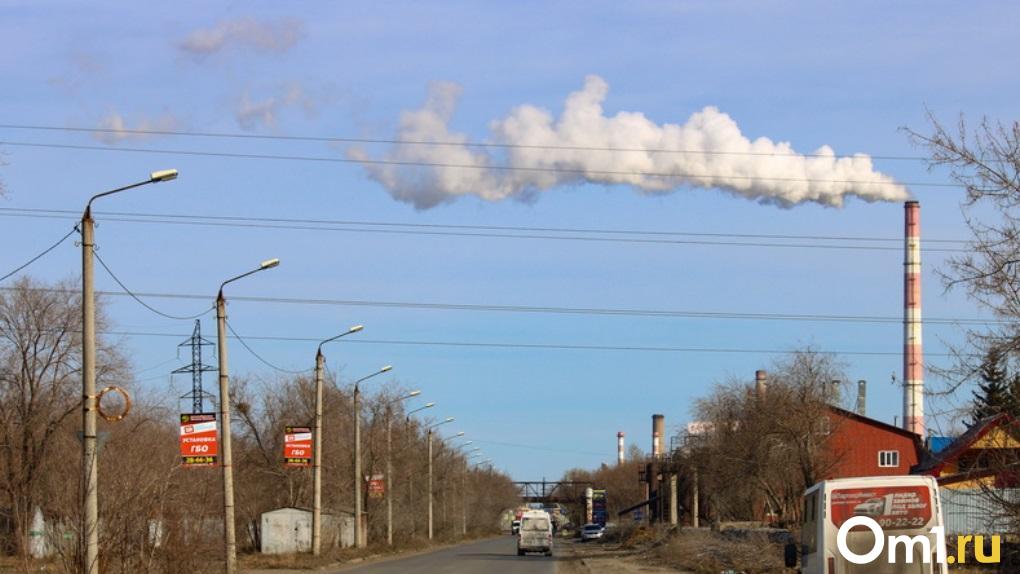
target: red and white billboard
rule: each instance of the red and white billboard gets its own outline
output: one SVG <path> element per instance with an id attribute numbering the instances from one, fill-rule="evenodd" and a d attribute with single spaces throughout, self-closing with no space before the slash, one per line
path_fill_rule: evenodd
<path id="1" fill-rule="evenodd" d="M 842 489 L 834 490 L 831 495 L 831 522 L 837 528 L 853 516 L 867 516 L 873 519 L 885 530 L 915 529 L 925 527 L 931 520 L 933 515 L 932 494 L 927 485 Z"/>
<path id="2" fill-rule="evenodd" d="M 372 498 L 381 498 L 385 496 L 385 475 L 381 474 L 375 474 L 370 476 L 366 475 L 368 497 Z"/>
<path id="3" fill-rule="evenodd" d="M 185 467 L 204 466 L 213 466 L 217 465 L 218 444 L 216 414 L 212 413 L 200 413 L 198 414 L 181 414 L 179 442 L 182 463 Z"/>
<path id="4" fill-rule="evenodd" d="M 312 465 L 312 429 L 308 427 L 287 426 L 285 429 L 284 452 L 284 465 L 290 467 L 307 467 Z"/>

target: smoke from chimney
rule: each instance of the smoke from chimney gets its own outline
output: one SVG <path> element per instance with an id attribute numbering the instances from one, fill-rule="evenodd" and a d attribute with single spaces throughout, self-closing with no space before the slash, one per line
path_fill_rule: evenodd
<path id="1" fill-rule="evenodd" d="M 643 194 L 657 195 L 691 187 L 724 190 L 747 199 L 784 206 L 810 202 L 833 207 L 842 206 L 846 196 L 855 196 L 868 202 L 907 200 L 906 188 L 874 169 L 870 156 L 863 154 L 837 158 L 833 149 L 824 145 L 810 154 L 797 153 L 789 143 L 762 137 L 750 140 L 731 117 L 711 105 L 692 114 L 683 124 L 653 122 L 640 112 L 621 111 L 609 117 L 603 106 L 610 86 L 601 77 L 588 75 L 581 89 L 568 95 L 559 118 L 544 108 L 525 104 L 514 108 L 506 117 L 491 121 L 487 146 L 471 145 L 469 136 L 449 129 L 462 88 L 452 83 L 434 83 L 423 108 L 402 113 L 393 146 L 378 155 L 356 146 L 347 149 L 348 158 L 361 162 L 368 175 L 385 187 L 394 198 L 424 209 L 471 195 L 493 202 L 509 198 L 528 200 L 553 187 L 583 183 L 627 185 Z M 438 142 L 444 145 L 424 145 L 420 142 Z"/>
<path id="2" fill-rule="evenodd" d="M 903 428 L 923 436 L 925 432 L 923 394 L 923 374 L 921 282 L 920 225 L 920 204 L 916 201 L 907 201 L 905 206 L 904 315 L 904 360 L 903 375 L 904 381 Z"/>
<path id="3" fill-rule="evenodd" d="M 623 464 L 625 461 L 625 433 L 621 431 L 617 433 L 617 460 L 618 464 Z"/>

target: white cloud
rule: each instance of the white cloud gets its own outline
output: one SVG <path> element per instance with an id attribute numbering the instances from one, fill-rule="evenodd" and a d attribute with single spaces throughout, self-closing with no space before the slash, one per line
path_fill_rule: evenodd
<path id="1" fill-rule="evenodd" d="M 753 200 L 787 206 L 808 202 L 840 207 L 848 195 L 868 201 L 903 201 L 909 196 L 905 188 L 888 176 L 874 170 L 870 157 L 863 154 L 840 158 L 826 145 L 809 154 L 798 154 L 788 142 L 776 142 L 765 137 L 749 140 L 730 116 L 711 106 L 692 114 L 684 124 L 656 124 L 639 112 L 622 112 L 606 117 L 602 105 L 609 87 L 601 77 L 588 76 L 582 89 L 567 96 L 562 115 L 556 119 L 548 110 L 525 104 L 491 123 L 489 143 L 506 144 L 507 148 L 481 148 L 466 145 L 467 136 L 448 129 L 461 89 L 454 84 L 434 84 L 423 108 L 403 113 L 395 140 L 445 142 L 453 145 L 396 144 L 378 158 L 359 148 L 348 149 L 348 157 L 362 161 L 369 176 L 383 185 L 397 199 L 424 209 L 471 194 L 493 202 L 508 198 L 526 199 L 551 188 L 575 183 L 624 184 L 646 194 L 667 194 L 686 187 L 718 189 Z M 590 148 L 609 148 L 628 151 L 604 151 Z M 685 150 L 680 153 L 656 150 Z"/>
<path id="2" fill-rule="evenodd" d="M 101 142 L 112 145 L 129 140 L 140 140 L 156 136 L 157 134 L 143 132 L 155 132 L 176 131 L 180 129 L 181 125 L 178 119 L 168 113 L 155 118 L 138 117 L 133 126 L 129 124 L 119 112 L 110 111 L 100 121 L 98 127 L 105 131 L 93 132 L 93 137 Z"/>
<path id="3" fill-rule="evenodd" d="M 247 90 L 242 94 L 235 113 L 235 117 L 240 127 L 246 130 L 252 130 L 262 126 L 273 128 L 277 125 L 280 113 L 284 108 L 298 106 L 303 110 L 306 116 L 314 115 L 317 109 L 317 105 L 315 99 L 307 95 L 299 85 L 292 85 L 284 90 L 281 94 L 268 97 L 257 101 L 253 100 Z"/>
<path id="4" fill-rule="evenodd" d="M 243 18 L 234 20 L 223 21 L 211 28 L 195 30 L 179 44 L 181 50 L 197 56 L 206 56 L 220 51 L 234 44 L 253 48 L 267 52 L 285 52 L 298 42 L 303 34 L 303 26 L 301 22 L 291 19 L 283 19 L 261 22 L 251 18 Z"/>

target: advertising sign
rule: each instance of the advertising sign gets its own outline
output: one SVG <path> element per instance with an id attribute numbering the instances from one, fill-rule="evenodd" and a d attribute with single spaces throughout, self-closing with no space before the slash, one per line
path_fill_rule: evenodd
<path id="1" fill-rule="evenodd" d="M 186 467 L 209 466 L 216 466 L 218 450 L 217 443 L 217 426 L 215 413 L 200 413 L 198 414 L 181 414 L 179 442 L 182 465 Z"/>
<path id="2" fill-rule="evenodd" d="M 307 467 L 312 465 L 312 429 L 308 427 L 288 426 L 285 429 L 284 452 L 284 465 L 288 467 Z"/>
<path id="3" fill-rule="evenodd" d="M 873 519 L 885 530 L 897 530 L 916 529 L 926 526 L 932 518 L 932 506 L 931 493 L 928 487 L 922 485 L 911 486 L 841 489 L 832 491 L 831 519 L 834 526 L 839 527 L 853 516 L 866 516 Z"/>
<path id="4" fill-rule="evenodd" d="M 368 484 L 367 488 L 368 496 L 371 498 L 382 498 L 385 494 L 385 475 L 381 474 L 376 474 L 371 476 L 366 475 L 366 480 Z"/>
<path id="5" fill-rule="evenodd" d="M 602 489 L 597 489 L 592 491 L 592 522 L 604 526 L 608 520 L 607 501 L 607 497 L 606 490 Z"/>

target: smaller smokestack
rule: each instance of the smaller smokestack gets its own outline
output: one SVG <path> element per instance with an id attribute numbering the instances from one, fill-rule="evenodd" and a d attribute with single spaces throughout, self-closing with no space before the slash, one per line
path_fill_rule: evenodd
<path id="1" fill-rule="evenodd" d="M 767 389 L 767 375 L 765 370 L 756 370 L 755 375 L 755 388 L 756 396 L 759 401 L 764 400 Z"/>
<path id="2" fill-rule="evenodd" d="M 618 464 L 623 464 L 625 461 L 625 433 L 621 431 L 617 433 L 617 458 Z"/>
<path id="3" fill-rule="evenodd" d="M 856 413 L 862 416 L 866 416 L 866 380 L 858 380 L 858 388 L 856 408 Z"/>
<path id="4" fill-rule="evenodd" d="M 828 400 L 831 405 L 838 406 L 840 401 L 840 381 L 836 380 L 832 380 L 829 387 Z"/>
<path id="5" fill-rule="evenodd" d="M 662 442 L 665 432 L 664 415 L 660 414 L 653 414 L 652 419 L 653 426 L 652 447 L 652 457 L 658 457 L 662 455 Z"/>

